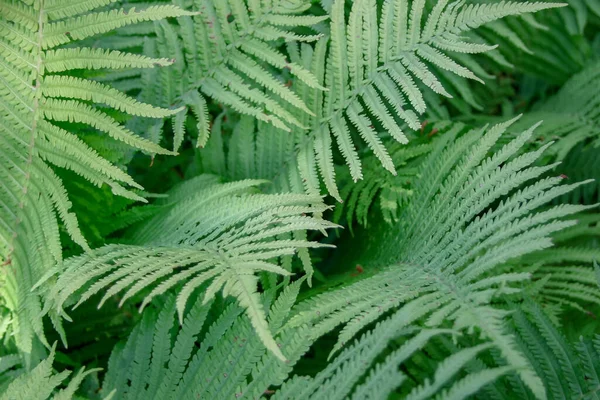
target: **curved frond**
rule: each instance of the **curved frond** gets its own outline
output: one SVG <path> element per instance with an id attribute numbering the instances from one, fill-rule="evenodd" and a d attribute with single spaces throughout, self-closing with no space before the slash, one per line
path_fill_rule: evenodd
<path id="1" fill-rule="evenodd" d="M 325 111 L 320 121 L 327 124 L 346 162 L 355 181 L 362 179 L 362 168 L 359 163 L 350 130 L 351 125 L 375 154 L 385 168 L 395 173 L 387 151 L 381 144 L 379 131 L 385 132 L 401 144 L 408 140 L 403 125 L 415 130 L 421 126 L 418 116 L 426 110 L 422 85 L 442 96 L 450 96 L 430 66 L 448 71 L 460 77 L 479 80 L 472 70 L 450 58 L 446 53 L 460 52 L 461 35 L 488 23 L 510 15 L 517 15 L 560 6 L 556 3 L 532 3 L 502 2 L 495 4 L 478 5 L 440 1 L 428 12 L 425 8 L 425 1 L 400 2 L 384 1 L 379 19 L 375 0 L 354 1 L 346 28 L 344 0 L 338 0 L 333 3 L 331 11 L 331 35 L 329 56 L 327 60 L 327 83 L 333 89 L 325 94 Z M 470 48 L 471 53 L 489 51 L 488 47 Z"/>
<path id="2" fill-rule="evenodd" d="M 225 296 L 235 297 L 246 313 L 253 327 L 265 345 L 280 358 L 284 358 L 271 336 L 257 290 L 257 274 L 263 272 L 286 276 L 292 272 L 279 266 L 274 260 L 292 255 L 298 250 L 324 246 L 301 238 L 286 238 L 292 233 L 310 230 L 323 230 L 336 226 L 326 221 L 308 216 L 325 210 L 320 197 L 301 194 L 251 194 L 251 189 L 261 181 L 241 181 L 233 183 L 209 185 L 183 196 L 178 194 L 174 203 L 132 232 L 136 243 L 132 245 L 109 245 L 84 255 L 68 259 L 60 269 L 56 283 L 48 295 L 46 310 L 52 308 L 63 314 L 63 304 L 84 285 L 86 290 L 79 292 L 77 305 L 100 292 L 105 292 L 100 305 L 111 296 L 122 294 L 121 303 L 149 288 L 140 307 L 141 311 L 155 297 L 178 286 L 177 309 L 181 321 L 189 298 L 201 287 L 205 288 L 204 303 L 209 302 L 219 291 Z M 309 282 L 313 271 L 311 267 L 307 270 Z M 186 188 L 178 188 L 179 193 L 186 192 Z M 200 176 L 200 182 L 206 183 Z M 193 180 L 188 185 L 194 186 Z"/>
<path id="3" fill-rule="evenodd" d="M 310 7 L 310 2 L 305 0 L 262 2 L 239 0 L 216 1 L 210 0 L 193 1 L 192 9 L 197 11 L 197 15 L 180 17 L 177 25 L 162 23 L 156 24 L 156 39 L 146 53 L 174 60 L 175 67 L 152 74 L 156 79 L 148 79 L 149 86 L 144 87 L 142 96 L 164 105 L 176 104 L 186 107 L 197 121 L 198 138 L 197 147 L 204 147 L 209 134 L 210 121 L 206 105 L 208 98 L 243 115 L 248 115 L 289 132 L 292 126 L 302 127 L 301 119 L 294 114 L 313 114 L 300 96 L 285 83 L 278 73 L 272 71 L 285 72 L 307 85 L 318 90 L 325 90 L 313 74 L 300 63 L 291 60 L 277 45 L 281 40 L 286 41 L 312 42 L 320 38 L 321 34 L 299 34 L 325 21 L 329 16 L 304 15 L 304 11 Z"/>
<path id="4" fill-rule="evenodd" d="M 414 197 L 400 215 L 399 222 L 373 244 L 375 254 L 379 256 L 379 265 L 393 265 L 379 269 L 376 262 L 364 267 L 373 271 L 370 276 L 344 288 L 315 296 L 297 306 L 288 326 L 314 323 L 313 336 L 317 337 L 344 323 L 335 351 L 339 349 L 365 327 L 391 309 L 408 326 L 418 320 L 423 320 L 426 327 L 436 328 L 449 319 L 457 330 L 476 329 L 493 343 L 509 366 L 516 368 L 521 379 L 538 398 L 545 398 L 544 386 L 516 345 L 514 337 L 506 330 L 506 311 L 493 305 L 492 300 L 506 294 L 520 292 L 518 284 L 529 280 L 530 274 L 523 271 L 505 272 L 496 270 L 506 261 L 551 246 L 550 234 L 573 225 L 572 221 L 562 221 L 557 219 L 586 209 L 586 206 L 561 205 L 540 212 L 535 210 L 578 185 L 559 185 L 561 178 L 545 178 L 531 184 L 526 184 L 552 168 L 534 166 L 544 149 L 519 155 L 518 150 L 531 138 L 534 127 L 526 131 L 497 151 L 488 156 L 490 150 L 514 120 L 483 130 L 474 130 L 458 138 L 448 135 L 435 148 L 421 169 L 421 178 L 416 185 Z"/>
<path id="5" fill-rule="evenodd" d="M 427 2 L 415 1 L 400 5 L 391 0 L 383 2 L 380 11 L 374 0 L 354 1 L 347 20 L 344 0 L 333 2 L 330 12 L 329 35 L 319 39 L 313 49 L 294 37 L 287 45 L 289 59 L 262 41 L 267 38 L 247 36 L 245 32 L 261 33 L 261 28 L 254 25 L 258 21 L 271 21 L 261 3 L 248 12 L 243 1 L 228 1 L 219 6 L 207 0 L 200 2 L 201 16 L 180 18 L 179 31 L 169 24 L 161 24 L 157 29 L 156 45 L 149 46 L 148 56 L 182 59 L 177 68 L 159 71 L 160 76 L 146 79 L 154 86 L 143 89 L 148 99 L 159 99 L 160 104 L 169 105 L 174 103 L 188 105 L 197 120 L 198 146 L 204 146 L 208 135 L 209 119 L 203 99 L 185 89 L 189 82 L 198 82 L 199 91 L 238 113 L 249 115 L 284 131 L 291 130 L 306 137 L 293 153 L 307 163 L 311 170 L 318 170 L 329 193 L 340 201 L 333 164 L 333 142 L 338 147 L 354 181 L 363 179 L 362 163 L 359 157 L 360 137 L 388 171 L 395 175 L 395 167 L 383 138 L 389 137 L 400 143 L 407 143 L 413 130 L 421 128 L 420 115 L 426 111 L 428 91 L 444 96 L 451 96 L 441 81 L 455 78 L 477 80 L 485 71 L 474 59 L 461 59 L 459 55 L 484 53 L 496 48 L 466 40 L 463 36 L 483 25 L 511 15 L 519 15 L 561 6 L 557 3 L 503 2 L 485 5 L 439 2 L 432 8 L 425 6 Z M 266 71 L 258 73 L 261 66 L 257 61 L 275 68 L 283 81 L 294 76 L 289 89 Z M 260 91 L 248 85 L 248 79 L 266 90 Z M 298 21 L 317 22 L 299 17 Z M 299 26 L 290 21 L 290 27 Z M 180 35 L 183 45 L 176 39 Z"/>

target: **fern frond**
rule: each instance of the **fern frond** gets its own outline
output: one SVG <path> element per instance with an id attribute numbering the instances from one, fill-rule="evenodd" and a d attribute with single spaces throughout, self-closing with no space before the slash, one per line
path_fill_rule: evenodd
<path id="1" fill-rule="evenodd" d="M 52 308 L 62 313 L 63 304 L 82 287 L 87 286 L 78 296 L 78 305 L 101 291 L 105 291 L 100 306 L 110 297 L 122 292 L 121 304 L 143 290 L 151 288 L 140 307 L 140 312 L 155 297 L 182 283 L 176 303 L 181 322 L 188 299 L 204 283 L 210 282 L 204 293 L 204 303 L 208 302 L 219 292 L 236 298 L 263 342 L 278 357 L 283 358 L 270 333 L 257 290 L 257 273 L 261 271 L 285 276 L 291 273 L 272 261 L 282 257 L 292 255 L 298 250 L 322 245 L 302 239 L 285 239 L 286 235 L 299 231 L 328 229 L 336 226 L 328 222 L 305 215 L 324 211 L 320 197 L 290 194 L 266 195 L 249 193 L 261 181 L 242 181 L 234 183 L 209 185 L 185 196 L 186 188 L 181 188 L 174 194 L 176 202 L 132 232 L 136 245 L 109 245 L 84 255 L 67 260 L 60 269 L 58 279 L 49 294 L 46 310 Z M 206 179 L 199 177 L 195 180 L 206 185 Z M 192 179 L 190 185 L 198 187 Z M 311 270 L 307 271 L 311 280 Z"/>
<path id="2" fill-rule="evenodd" d="M 598 151 L 600 65 L 596 59 L 600 7 L 592 0 L 544 1 L 436 0 L 177 0 L 170 4 L 150 0 L 0 0 L 0 341 L 0 400 L 18 398 L 225 399 L 229 398 L 370 399 L 595 399 L 600 397 L 600 337 L 590 337 L 600 325 L 593 320 L 600 306 L 599 185 L 588 185 L 599 171 Z M 326 235 L 338 222 L 349 226 L 349 234 Z M 323 201 L 323 188 L 339 203 L 334 210 Z M 482 127 L 473 123 L 484 119 L 504 122 Z M 525 116 L 503 121 L 523 107 Z"/>
<path id="3" fill-rule="evenodd" d="M 582 34 L 589 22 L 587 15 L 591 15 L 595 2 L 574 0 L 566 2 L 568 6 L 563 8 L 552 10 L 534 16 L 526 15 L 519 17 L 511 17 L 495 23 L 478 31 L 479 37 L 483 42 L 500 43 L 507 43 L 491 54 L 491 60 L 503 69 L 507 68 L 539 77 L 545 81 L 555 84 L 562 84 L 571 77 L 586 67 L 594 58 L 593 44 L 588 40 L 582 40 Z M 489 0 L 477 1 L 490 4 Z"/>
<path id="4" fill-rule="evenodd" d="M 579 73 L 570 78 L 561 88 L 559 92 L 542 103 L 535 106 L 532 112 L 525 114 L 523 120 L 514 128 L 518 129 L 528 125 L 533 121 L 545 120 L 544 124 L 536 135 L 539 143 L 547 143 L 551 141 L 557 141 L 550 154 L 561 162 L 578 144 L 591 142 L 596 148 L 600 142 L 597 138 L 600 133 L 600 117 L 596 111 L 600 105 L 600 94 L 594 90 L 589 90 L 590 87 L 600 87 L 600 63 L 595 62 Z"/>
<path id="5" fill-rule="evenodd" d="M 495 48 L 465 41 L 461 35 L 484 24 L 509 15 L 518 15 L 560 6 L 556 3 L 527 3 L 505 2 L 494 5 L 472 5 L 440 3 L 429 12 L 421 1 L 397 7 L 392 1 L 384 2 L 379 16 L 373 1 L 354 2 L 347 28 L 343 0 L 332 5 L 329 36 L 318 40 L 314 49 L 292 42 L 287 45 L 291 63 L 259 39 L 238 35 L 239 17 L 252 28 L 254 14 L 268 15 L 261 6 L 254 7 L 248 16 L 242 1 L 232 1 L 218 7 L 207 0 L 202 3 L 202 18 L 180 18 L 180 34 L 183 45 L 169 38 L 178 36 L 172 26 L 161 24 L 158 30 L 157 49 L 147 54 L 154 57 L 185 58 L 178 69 L 161 70 L 157 85 L 162 89 L 148 88 L 148 99 L 159 99 L 159 104 L 199 104 L 185 100 L 190 95 L 182 81 L 201 81 L 200 92 L 240 113 L 249 115 L 283 130 L 291 130 L 305 136 L 294 155 L 313 153 L 308 162 L 309 170 L 318 169 L 329 193 L 341 200 L 335 182 L 332 146 L 335 141 L 355 181 L 362 179 L 362 166 L 357 153 L 356 133 L 360 136 L 389 171 L 395 173 L 393 164 L 381 136 L 390 136 L 400 143 L 407 143 L 411 131 L 420 128 L 419 114 L 423 114 L 427 108 L 424 98 L 428 95 L 422 84 L 435 92 L 449 96 L 437 75 L 442 71 L 449 76 L 475 79 L 485 71 L 472 59 L 462 62 L 459 57 L 449 58 L 454 53 L 480 53 Z M 277 69 L 288 69 L 297 79 L 292 82 L 294 98 L 274 82 L 270 83 L 270 74 L 256 71 L 255 62 L 257 58 Z M 209 121 L 204 107 L 190 108 L 198 121 L 198 145 L 202 146 L 207 138 Z M 285 100 L 290 106 L 282 107 L 267 95 L 248 86 L 238 70 L 269 92 Z M 221 50 L 232 40 L 238 37 L 237 47 Z M 198 54 L 211 54 L 209 59 L 198 59 Z M 221 66 L 221 56 L 227 61 L 228 70 Z M 188 70 L 201 76 L 189 78 Z M 250 54 L 233 55 L 239 49 Z M 192 40 L 199 34 L 203 35 L 201 41 Z M 205 77 L 204 70 L 208 70 L 213 78 Z M 239 7 L 243 11 L 227 13 Z M 287 71 L 282 71 L 283 79 L 287 79 Z M 324 92 L 319 89 L 324 86 L 331 90 Z M 202 29 L 197 25 L 199 20 L 203 21 Z"/>
<path id="6" fill-rule="evenodd" d="M 200 0 L 193 3 L 193 9 L 198 11 L 197 15 L 180 17 L 178 26 L 167 24 L 156 24 L 157 39 L 150 53 L 174 60 L 175 68 L 159 72 L 160 78 L 144 89 L 145 95 L 164 105 L 176 104 L 187 108 L 197 121 L 199 136 L 197 147 L 204 147 L 208 138 L 210 122 L 206 107 L 207 97 L 244 115 L 248 115 L 286 131 L 293 126 L 299 127 L 303 126 L 296 114 L 312 113 L 297 93 L 282 82 L 278 75 L 274 75 L 270 70 L 285 71 L 307 85 L 318 90 L 325 90 L 310 71 L 302 65 L 291 60 L 276 45 L 277 41 L 316 41 L 321 35 L 300 35 L 295 33 L 300 28 L 303 32 L 329 18 L 325 16 L 302 15 L 311 3 L 303 0 L 294 1 L 295 7 L 288 7 L 290 2 L 281 0 L 267 3 L 238 0 L 219 1 Z"/>
<path id="7" fill-rule="evenodd" d="M 313 398 L 334 399 L 345 398 L 349 395 L 359 379 L 368 371 L 366 367 L 370 366 L 378 355 L 388 344 L 391 339 L 404 336 L 412 330 L 402 327 L 395 318 L 389 318 L 376 326 L 372 331 L 368 332 L 354 344 L 345 350 L 314 378 L 304 377 L 295 377 L 284 384 L 280 390 L 276 393 L 275 398 Z M 413 338 L 408 340 L 395 352 L 386 359 L 384 363 L 376 366 L 368 376 L 364 384 L 356 389 L 357 398 L 367 393 L 375 381 L 385 387 L 379 387 L 379 398 L 384 398 L 393 390 L 402 384 L 406 377 L 397 370 L 399 364 L 411 356 L 414 352 L 419 350 L 435 335 L 452 333 L 452 330 L 423 330 Z M 385 374 L 384 369 L 390 369 L 394 371 L 393 378 L 385 383 L 381 381 L 380 376 Z"/>
<path id="8" fill-rule="evenodd" d="M 359 133 L 383 164 L 390 168 L 388 152 L 380 146 L 377 131 L 374 127 L 380 125 L 393 137 L 402 143 L 407 141 L 400 124 L 405 123 L 412 129 L 419 129 L 418 115 L 425 111 L 423 95 L 415 81 L 419 82 L 440 95 L 450 96 L 428 65 L 432 65 L 438 68 L 469 79 L 479 79 L 472 71 L 448 57 L 445 53 L 451 48 L 447 43 L 458 43 L 460 34 L 509 15 L 516 15 L 561 6 L 553 3 L 525 3 L 503 2 L 492 5 L 478 5 L 458 3 L 438 2 L 424 21 L 425 1 L 417 1 L 400 5 L 392 1 L 383 1 L 382 14 L 378 27 L 375 2 L 368 0 L 353 3 L 347 30 L 345 32 L 344 0 L 338 0 L 332 4 L 330 57 L 327 61 L 328 80 L 335 89 L 325 94 L 326 113 L 321 123 L 327 122 L 350 169 L 352 177 L 356 181 L 362 178 L 361 168 L 357 161 L 346 118 L 356 127 Z M 372 123 L 361 123 L 358 115 L 364 115 L 364 120 Z M 390 111 L 388 103 L 393 106 Z M 404 105 L 407 99 L 409 106 Z"/>
<path id="9" fill-rule="evenodd" d="M 600 361 L 597 335 L 591 340 L 587 340 L 582 337 L 575 344 L 570 344 L 556 328 L 538 305 L 531 301 L 527 301 L 522 308 L 515 310 L 513 318 L 519 337 L 520 345 L 548 389 L 548 398 L 555 399 L 569 398 L 592 399 L 596 397 L 600 391 L 598 371 L 600 367 Z"/>
<path id="10" fill-rule="evenodd" d="M 83 368 L 72 378 L 67 386 L 63 389 L 57 391 L 57 387 L 70 375 L 70 371 L 65 371 L 58 373 L 53 373 L 52 366 L 55 356 L 54 346 L 46 359 L 41 361 L 37 366 L 30 371 L 23 372 L 12 379 L 8 386 L 4 390 L 0 392 L 0 399 L 5 400 L 44 400 L 50 398 L 51 394 L 53 399 L 62 400 L 71 399 L 73 395 L 78 388 L 85 376 L 94 372 L 99 371 L 99 369 L 91 369 L 87 371 Z M 0 375 L 6 371 L 0 370 Z M 6 357 L 0 359 L 4 361 Z"/>
<path id="11" fill-rule="evenodd" d="M 573 308 L 589 314 L 589 309 L 594 305 L 600 305 L 600 297 L 598 293 L 599 282 L 597 269 L 595 263 L 600 257 L 600 252 L 595 248 L 594 243 L 600 232 L 599 224 L 600 217 L 597 213 L 592 214 L 581 214 L 577 216 L 577 224 L 553 235 L 554 248 L 542 250 L 525 256 L 514 262 L 515 266 L 528 266 L 532 273 L 533 281 L 528 291 L 529 295 L 548 308 L 561 312 L 565 308 Z M 575 240 L 582 245 L 576 247 L 569 244 Z"/>
<path id="12" fill-rule="evenodd" d="M 515 284 L 527 281 L 531 275 L 525 272 L 505 273 L 496 269 L 506 261 L 551 246 L 550 234 L 573 225 L 573 221 L 561 221 L 557 219 L 586 209 L 586 206 L 559 206 L 536 212 L 538 208 L 578 185 L 559 185 L 561 178 L 545 178 L 531 184 L 525 185 L 554 166 L 538 167 L 533 164 L 541 155 L 544 149 L 518 155 L 519 150 L 532 137 L 534 126 L 497 151 L 487 156 L 495 143 L 514 120 L 490 128 L 472 131 L 458 138 L 447 135 L 439 142 L 421 169 L 422 178 L 416 183 L 414 198 L 401 214 L 396 226 L 373 243 L 377 262 L 360 262 L 373 270 L 372 276 L 344 288 L 318 295 L 298 305 L 288 325 L 292 327 L 311 322 L 315 327 L 313 335 L 317 337 L 339 325 L 344 325 L 334 351 L 339 349 L 367 325 L 375 321 L 385 312 L 400 307 L 395 313 L 401 316 L 406 326 L 422 319 L 425 326 L 434 328 L 451 319 L 455 329 L 476 329 L 493 343 L 509 366 L 516 368 L 520 377 L 538 398 L 544 398 L 544 387 L 516 345 L 514 337 L 506 331 L 505 310 L 492 306 L 492 299 L 521 291 Z M 491 208 L 499 198 L 503 200 Z M 394 265 L 382 268 L 376 265 Z"/>
<path id="13" fill-rule="evenodd" d="M 62 73 L 78 68 L 99 67 L 121 68 L 128 67 L 151 67 L 170 64 L 165 60 L 157 60 L 108 50 L 55 47 L 80 39 L 139 21 L 191 14 L 174 6 L 154 6 L 138 11 L 96 11 L 110 2 L 103 0 L 69 2 L 54 0 L 23 3 L 10 0 L 0 1 L 0 31 L 0 164 L 0 241 L 6 250 L 2 255 L 13 277 L 7 281 L 7 304 L 14 314 L 12 329 L 21 350 L 30 352 L 33 335 L 45 341 L 39 316 L 40 307 L 38 295 L 29 293 L 33 283 L 62 259 L 58 224 L 63 224 L 72 240 L 85 249 L 89 248 L 80 230 L 61 180 L 53 167 L 71 170 L 98 186 L 107 185 L 114 193 L 138 200 L 143 200 L 133 189 L 140 188 L 129 175 L 102 157 L 88 144 L 69 131 L 72 123 L 88 125 L 136 148 L 150 153 L 173 154 L 158 145 L 135 134 L 119 123 L 114 117 L 89 104 L 93 101 L 133 115 L 158 118 L 174 114 L 179 110 L 163 109 L 139 102 L 103 84 Z"/>
<path id="14" fill-rule="evenodd" d="M 363 167 L 356 148 L 355 133 L 359 135 L 389 171 L 397 173 L 385 145 L 380 138 L 382 131 L 400 143 L 406 143 L 411 131 L 421 127 L 418 115 L 426 111 L 425 96 L 427 92 L 421 89 L 421 83 L 439 93 L 448 95 L 433 71 L 449 69 L 451 73 L 474 78 L 467 69 L 446 56 L 453 51 L 450 44 L 460 45 L 460 33 L 507 15 L 538 11 L 556 5 L 551 3 L 504 3 L 493 6 L 474 7 L 461 4 L 449 5 L 445 2 L 439 2 L 422 24 L 422 15 L 426 12 L 421 1 L 400 6 L 389 0 L 383 3 L 380 19 L 376 14 L 377 7 L 370 1 L 353 2 L 347 28 L 343 0 L 333 2 L 331 10 L 330 37 L 319 40 L 314 50 L 290 45 L 290 53 L 300 61 L 331 90 L 323 93 L 299 82 L 298 93 L 306 93 L 307 105 L 315 116 L 302 122 L 310 128 L 307 139 L 297 147 L 295 154 L 314 151 L 315 155 L 309 165 L 313 170 L 317 167 L 329 193 L 341 200 L 336 184 L 335 171 L 332 164 L 332 146 L 335 141 L 349 169 L 352 180 L 357 181 L 363 177 Z M 487 51 L 491 47 L 471 47 L 471 53 Z M 473 70 L 480 71 L 477 65 Z"/>
<path id="15" fill-rule="evenodd" d="M 112 354 L 106 378 L 103 384 L 103 393 L 114 393 L 118 398 L 131 399 L 141 396 L 146 399 L 173 399 L 249 397 L 253 398 L 262 395 L 269 386 L 281 384 L 299 357 L 306 352 L 308 344 L 306 327 L 293 333 L 277 334 L 277 342 L 288 357 L 286 362 L 281 361 L 265 348 L 253 331 L 252 325 L 246 316 L 240 316 L 241 309 L 232 303 L 224 307 L 218 319 L 210 325 L 207 321 L 207 314 L 212 305 L 204 303 L 200 295 L 187 312 L 182 327 L 176 326 L 176 302 L 174 296 L 169 296 L 161 304 L 159 313 L 152 305 L 144 312 L 142 321 L 136 326 L 126 343 L 118 346 Z M 270 329 L 275 333 L 294 302 L 301 284 L 301 280 L 287 287 L 270 307 L 269 318 Z M 259 301 L 260 307 L 264 308 L 270 295 L 264 295 Z M 201 343 L 197 347 L 195 341 Z"/>
<path id="16" fill-rule="evenodd" d="M 387 398 L 394 391 L 406 393 L 403 397 L 412 400 L 434 398 L 466 398 L 499 377 L 511 371 L 511 367 L 503 367 L 492 369 L 485 369 L 467 375 L 445 389 L 446 384 L 466 366 L 479 353 L 491 347 L 489 343 L 485 343 L 459 351 L 442 360 L 437 366 L 432 382 L 427 379 L 422 383 L 414 386 L 410 389 L 410 378 L 399 366 L 406 365 L 414 353 L 424 348 L 431 339 L 439 335 L 457 333 L 448 329 L 430 329 L 420 330 L 415 327 L 406 327 L 399 313 L 380 323 L 343 351 L 322 371 L 315 378 L 303 377 L 295 377 L 286 382 L 276 394 L 274 398 L 309 398 L 338 399 L 342 398 L 363 399 L 374 399 Z M 400 347 L 392 352 L 381 362 L 374 362 L 387 347 L 392 338 L 404 339 Z M 404 338 L 415 331 L 419 331 L 414 337 Z M 400 388 L 408 385 L 408 390 Z"/>

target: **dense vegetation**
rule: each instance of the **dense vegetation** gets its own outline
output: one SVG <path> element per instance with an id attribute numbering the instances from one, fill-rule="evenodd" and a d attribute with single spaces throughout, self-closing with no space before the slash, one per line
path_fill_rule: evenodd
<path id="1" fill-rule="evenodd" d="M 600 187 L 594 179 L 600 177 L 600 0 L 569 0 L 565 3 L 482 0 L 182 0 L 166 1 L 88 0 L 0 0 L 0 399 L 388 399 L 600 399 Z"/>

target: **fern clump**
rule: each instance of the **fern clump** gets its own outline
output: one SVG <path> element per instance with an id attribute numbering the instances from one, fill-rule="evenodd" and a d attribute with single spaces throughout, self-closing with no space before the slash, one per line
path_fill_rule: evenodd
<path id="1" fill-rule="evenodd" d="M 0 387 L 0 399 L 434 399 L 594 399 L 600 397 L 600 309 L 599 186 L 594 179 L 600 176 L 600 72 L 598 39 L 600 8 L 595 1 L 415 0 L 0 0 Z"/>

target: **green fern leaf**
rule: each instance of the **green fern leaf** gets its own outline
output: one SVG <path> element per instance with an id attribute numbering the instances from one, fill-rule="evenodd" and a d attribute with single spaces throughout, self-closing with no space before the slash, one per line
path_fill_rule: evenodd
<path id="1" fill-rule="evenodd" d="M 518 190 L 526 182 L 539 176 L 554 166 L 538 167 L 532 165 L 544 150 L 515 155 L 531 136 L 533 129 L 526 131 L 486 159 L 488 152 L 514 120 L 479 132 L 473 131 L 459 138 L 445 135 L 422 168 L 422 176 L 415 188 L 415 197 L 402 213 L 397 226 L 379 240 L 390 245 L 386 248 L 378 247 L 375 251 L 383 257 L 379 265 L 388 265 L 395 260 L 401 261 L 396 267 L 380 268 L 373 264 L 374 275 L 342 289 L 315 296 L 298 306 L 288 325 L 292 327 L 307 323 L 314 323 L 313 337 L 318 337 L 340 324 L 345 324 L 334 350 L 338 350 L 361 330 L 389 310 L 398 308 L 406 327 L 418 319 L 425 319 L 424 325 L 434 329 L 448 319 L 453 321 L 455 329 L 477 329 L 495 345 L 510 367 L 516 368 L 521 378 L 537 397 L 544 398 L 544 387 L 517 347 L 513 338 L 506 330 L 505 311 L 493 307 L 490 302 L 496 296 L 518 292 L 511 284 L 526 281 L 530 275 L 526 273 L 493 273 L 494 269 L 509 259 L 552 246 L 548 234 L 572 226 L 572 222 L 554 220 L 588 208 L 584 206 L 559 206 L 532 215 L 533 210 L 574 187 L 557 186 L 562 178 L 547 178 Z M 494 200 L 511 193 L 492 210 L 488 209 Z M 470 378 L 462 384 L 466 389 L 475 382 Z M 506 372 L 499 370 L 489 375 L 490 379 Z M 402 236 L 396 238 L 394 232 L 400 232 Z M 446 148 L 446 141 L 455 142 Z"/>
<path id="2" fill-rule="evenodd" d="M 187 107 L 198 121 L 198 146 L 203 147 L 209 135 L 209 118 L 205 98 L 210 98 L 245 115 L 249 115 L 288 132 L 292 126 L 303 127 L 296 113 L 313 113 L 298 95 L 269 71 L 270 69 L 285 70 L 305 84 L 318 90 L 325 90 L 313 74 L 301 64 L 292 61 L 273 44 L 282 39 L 289 41 L 315 41 L 323 35 L 297 35 L 293 29 L 309 28 L 326 20 L 327 16 L 301 15 L 311 4 L 303 0 L 294 1 L 295 7 L 289 7 L 290 1 L 261 2 L 255 3 L 242 0 L 228 0 L 224 2 L 208 0 L 198 0 L 193 3 L 193 9 L 198 10 L 197 15 L 180 17 L 178 27 L 162 23 L 157 30 L 156 48 L 152 52 L 174 60 L 176 68 L 166 72 L 161 72 L 161 78 L 143 91 L 163 105 L 176 104 Z M 178 35 L 182 37 L 181 41 L 177 40 Z"/>
<path id="3" fill-rule="evenodd" d="M 86 282 L 95 281 L 79 297 L 78 305 L 101 291 L 105 291 L 100 306 L 111 296 L 122 293 L 121 304 L 146 288 L 152 288 L 140 306 L 141 311 L 155 297 L 184 282 L 177 299 L 177 310 L 181 321 L 189 297 L 205 282 L 211 282 L 204 293 L 204 303 L 208 302 L 220 291 L 226 296 L 235 297 L 246 312 L 252 325 L 266 347 L 280 358 L 284 358 L 276 344 L 269 329 L 257 290 L 256 274 L 261 271 L 285 276 L 290 273 L 270 260 L 294 254 L 297 249 L 324 246 L 304 239 L 274 239 L 296 231 L 326 229 L 336 226 L 328 222 L 303 215 L 322 212 L 325 208 L 318 197 L 291 194 L 265 195 L 247 193 L 261 181 L 242 181 L 219 185 L 212 184 L 188 195 L 175 194 L 176 202 L 132 233 L 138 245 L 110 245 L 67 261 L 59 270 L 58 280 L 48 296 L 47 311 L 51 307 L 63 314 L 63 304 Z M 205 184 L 206 180 L 201 177 L 195 181 Z M 187 192 L 186 188 L 180 188 L 180 192 Z"/>
<path id="4" fill-rule="evenodd" d="M 375 1 L 366 0 L 353 3 L 346 33 L 342 31 L 345 25 L 344 0 L 333 2 L 331 14 L 331 57 L 327 60 L 329 79 L 335 89 L 324 95 L 328 110 L 321 122 L 329 125 L 347 162 L 354 180 L 362 179 L 361 167 L 356 158 L 345 120 L 349 118 L 357 128 L 360 135 L 386 168 L 392 169 L 387 150 L 382 147 L 376 131 L 368 121 L 378 121 L 398 141 L 406 143 L 407 139 L 401 127 L 402 122 L 407 123 L 412 130 L 419 128 L 413 110 L 399 103 L 394 107 L 399 120 L 392 118 L 386 104 L 386 99 L 407 99 L 417 113 L 422 113 L 426 110 L 421 91 L 414 83 L 415 79 L 440 95 L 451 97 L 427 64 L 466 78 L 480 80 L 473 72 L 444 54 L 451 47 L 447 43 L 457 40 L 458 35 L 500 18 L 561 6 L 553 3 L 523 3 L 503 2 L 493 5 L 467 5 L 460 3 L 450 5 L 445 1 L 438 3 L 422 25 L 425 1 L 417 1 L 400 5 L 392 1 L 385 1 L 382 6 L 381 27 L 377 26 Z M 369 113 L 365 112 L 359 104 L 361 100 L 367 104 Z M 447 41 L 440 46 L 437 42 L 438 38 Z M 485 47 L 479 47 L 482 52 L 490 49 Z M 367 122 L 358 124 L 359 118 Z"/>
<path id="5" fill-rule="evenodd" d="M 81 233 L 63 184 L 52 167 L 69 169 L 98 186 L 106 184 L 116 193 L 137 200 L 142 200 L 140 195 L 131 190 L 140 188 L 129 175 L 99 156 L 94 149 L 67 130 L 71 123 L 88 125 L 149 153 L 173 154 L 158 145 L 136 135 L 107 114 L 87 102 L 95 102 L 136 115 L 158 118 L 173 114 L 178 110 L 162 109 L 138 102 L 108 86 L 78 77 L 57 74 L 76 68 L 89 67 L 93 62 L 95 67 L 150 67 L 169 64 L 164 60 L 155 60 L 107 50 L 55 47 L 138 21 L 190 14 L 174 6 L 159 6 L 129 13 L 94 11 L 110 2 L 104 0 L 68 2 L 51 0 L 26 2 L 3 0 L 0 4 L 0 29 L 3 33 L 0 43 L 0 200 L 0 244 L 7 269 L 13 270 L 14 278 L 7 281 L 7 305 L 14 314 L 11 330 L 15 336 L 20 349 L 27 353 L 31 352 L 33 336 L 37 336 L 47 345 L 39 318 L 40 302 L 38 294 L 29 293 L 33 283 L 63 258 L 59 238 L 59 223 L 63 224 L 72 240 L 86 250 L 90 249 Z M 105 60 L 96 64 L 93 60 L 101 57 Z"/>
<path id="6" fill-rule="evenodd" d="M 174 328 L 176 310 L 174 297 L 169 295 L 158 313 L 152 305 L 144 312 L 142 321 L 135 327 L 126 343 L 119 345 L 112 354 L 103 388 L 104 393 L 114 392 L 119 398 L 132 399 L 140 395 L 148 399 L 179 399 L 260 396 L 272 384 L 281 384 L 297 360 L 307 349 L 306 329 L 301 329 L 291 334 L 277 335 L 277 341 L 289 358 L 287 362 L 281 361 L 264 348 L 246 316 L 240 316 L 241 309 L 233 304 L 226 305 L 215 322 L 205 330 L 202 325 L 208 325 L 207 314 L 212 305 L 203 305 L 203 298 L 199 296 L 187 313 L 183 326 Z M 289 310 L 289 304 L 294 302 L 302 281 L 300 280 L 285 289 L 271 307 L 269 317 L 271 329 L 275 330 Z M 261 307 L 265 307 L 265 301 L 269 296 L 263 295 L 259 302 Z M 199 349 L 194 345 L 195 340 L 200 343 Z"/>
<path id="7" fill-rule="evenodd" d="M 40 362 L 36 367 L 29 371 L 16 376 L 5 389 L 4 391 L 0 392 L 0 399 L 5 400 L 44 400 L 50 398 L 51 394 L 53 399 L 62 400 L 71 399 L 73 395 L 85 377 L 85 376 L 100 370 L 98 369 L 92 369 L 85 371 L 83 367 L 70 381 L 66 388 L 56 391 L 57 387 L 69 376 L 70 371 L 65 371 L 55 374 L 52 369 L 52 365 L 55 357 L 55 348 L 53 347 L 48 357 Z M 5 357 L 2 357 L 3 362 Z"/>

